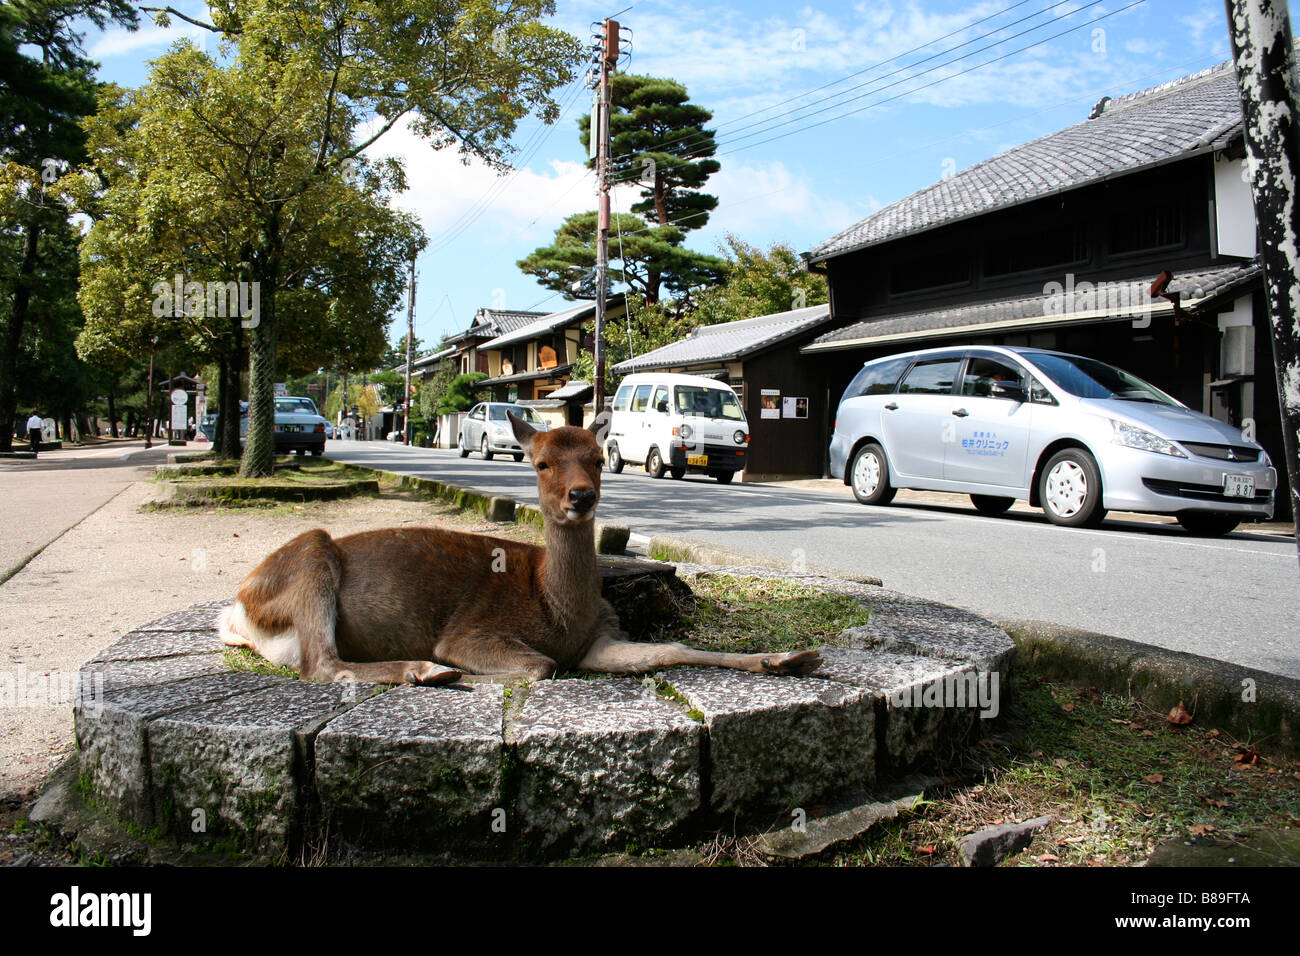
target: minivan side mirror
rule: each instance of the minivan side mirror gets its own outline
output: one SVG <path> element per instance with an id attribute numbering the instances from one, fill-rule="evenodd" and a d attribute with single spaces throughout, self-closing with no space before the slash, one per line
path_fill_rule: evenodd
<path id="1" fill-rule="evenodd" d="M 990 389 L 992 397 L 1009 399 L 1023 404 L 1027 399 L 1026 389 L 1019 383 L 1006 381 L 1004 382 L 994 382 Z"/>
<path id="2" fill-rule="evenodd" d="M 666 400 L 662 400 L 657 403 L 656 407 L 656 411 L 660 413 L 667 414 L 668 412 L 668 404 Z"/>

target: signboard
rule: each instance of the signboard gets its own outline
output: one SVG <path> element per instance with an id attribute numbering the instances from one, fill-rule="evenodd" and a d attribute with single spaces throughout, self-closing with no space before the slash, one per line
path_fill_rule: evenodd
<path id="1" fill-rule="evenodd" d="M 170 392 L 170 399 L 173 406 L 183 406 L 187 404 L 188 400 L 188 394 L 184 389 L 176 388 Z"/>
<path id="2" fill-rule="evenodd" d="M 274 383 L 273 388 L 273 397 L 288 397 L 287 383 Z"/>
<path id="3" fill-rule="evenodd" d="M 808 399 L 805 397 L 790 397 L 788 396 L 783 398 L 783 418 L 807 419 L 808 415 Z"/>
<path id="4" fill-rule="evenodd" d="M 760 414 L 760 419 L 777 419 L 781 417 L 781 394 L 779 389 L 761 389 Z"/>
<path id="5" fill-rule="evenodd" d="M 173 405 L 171 409 L 170 429 L 177 431 L 184 432 L 187 427 L 187 407 L 184 405 Z"/>
<path id="6" fill-rule="evenodd" d="M 196 430 L 196 440 L 200 442 L 206 442 L 207 438 L 204 434 L 201 426 L 207 421 L 207 397 L 205 392 L 200 391 L 196 397 L 195 414 Z"/>

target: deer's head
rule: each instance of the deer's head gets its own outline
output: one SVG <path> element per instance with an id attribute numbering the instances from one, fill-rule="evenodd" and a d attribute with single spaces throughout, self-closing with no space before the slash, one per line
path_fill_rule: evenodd
<path id="1" fill-rule="evenodd" d="M 593 519 L 599 497 L 601 473 L 604 462 L 601 446 L 597 437 L 607 426 L 600 418 L 588 429 L 566 426 L 542 432 L 507 411 L 515 437 L 528 455 L 537 475 L 540 507 L 546 520 L 561 525 L 574 525 Z"/>

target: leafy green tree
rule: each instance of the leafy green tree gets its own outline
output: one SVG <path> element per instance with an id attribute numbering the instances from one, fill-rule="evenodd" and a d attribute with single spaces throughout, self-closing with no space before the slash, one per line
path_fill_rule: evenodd
<path id="1" fill-rule="evenodd" d="M 17 403 L 18 365 L 31 325 L 43 316 L 59 315 L 73 322 L 75 285 L 57 260 L 68 256 L 69 216 L 74 208 L 70 170 L 85 160 L 85 138 L 78 122 L 95 109 L 94 65 L 82 53 L 82 36 L 74 28 L 84 19 L 101 28 L 112 22 L 135 28 L 136 14 L 124 0 L 25 0 L 0 4 L 0 329 L 0 450 L 11 451 L 12 427 Z"/>
<path id="2" fill-rule="evenodd" d="M 608 256 L 620 266 L 611 270 L 611 283 L 623 283 L 650 306 L 672 300 L 677 316 L 689 310 L 696 291 L 722 279 L 726 265 L 718 257 L 689 250 L 683 246 L 687 231 L 704 226 L 718 199 L 699 190 L 721 164 L 709 158 L 715 150 L 712 132 L 703 130 L 712 113 L 689 102 L 685 87 L 669 79 L 617 74 L 611 78 L 611 152 L 615 179 L 642 185 L 642 200 L 631 207 L 633 214 L 611 214 Z M 517 264 L 522 271 L 536 277 L 543 286 L 571 298 L 593 296 L 598 215 L 594 211 L 571 215 L 557 230 L 553 244 L 539 248 Z M 591 115 L 579 120 L 581 142 L 589 144 Z M 681 147 L 690 143 L 689 156 Z"/>
<path id="3" fill-rule="evenodd" d="M 644 220 L 630 214 L 613 213 L 611 219 L 610 260 L 619 264 L 609 270 L 611 284 L 622 283 L 648 303 L 657 304 L 668 294 L 682 312 L 686 308 L 694 291 L 720 279 L 725 273 L 725 263 L 717 257 L 694 252 L 681 246 L 686 233 L 677 226 L 649 226 Z M 552 246 L 539 248 L 517 264 L 522 271 L 536 277 L 542 285 L 571 299 L 591 296 L 596 256 L 597 213 L 593 211 L 569 216 L 558 230 Z"/>
<path id="4" fill-rule="evenodd" d="M 456 376 L 450 383 L 446 393 L 436 410 L 437 415 L 448 414 L 469 410 L 479 401 L 475 394 L 474 384 L 488 377 L 484 372 L 472 372 Z"/>
<path id="5" fill-rule="evenodd" d="M 520 0 L 505 6 L 488 0 L 396 0 L 386 3 L 352 0 L 323 5 L 310 0 L 227 0 L 210 5 L 210 23 L 188 17 L 169 7 L 157 12 L 159 23 L 178 15 L 219 35 L 230 55 L 221 64 L 191 48 L 171 53 L 156 64 L 150 84 L 170 107 L 171 179 L 178 194 L 194 205 L 220 208 L 243 226 L 248 278 L 261 284 L 260 319 L 250 330 L 250 424 L 241 475 L 263 475 L 271 472 L 273 447 L 273 392 L 278 340 L 288 310 L 280 294 L 292 286 L 287 253 L 332 198 L 331 189 L 355 173 L 365 151 L 401 121 L 435 148 L 450 146 L 500 165 L 510 152 L 509 139 L 519 119 L 532 112 L 550 122 L 559 112 L 549 92 L 570 80 L 581 51 L 577 39 L 539 22 L 554 11 L 550 0 Z M 401 166 L 392 160 L 379 169 L 364 168 L 387 189 L 405 188 Z"/>
<path id="6" fill-rule="evenodd" d="M 713 113 L 690 102 L 686 87 L 670 79 L 631 74 L 614 74 L 611 78 L 610 153 L 617 180 L 642 185 L 642 200 L 630 209 L 659 225 L 673 224 L 685 231 L 703 227 L 718 202 L 716 197 L 699 191 L 709 177 L 720 169 L 720 163 L 710 158 L 717 152 L 714 131 L 704 129 Z M 583 146 L 590 145 L 590 113 L 579 120 Z"/>
<path id="7" fill-rule="evenodd" d="M 694 325 L 704 326 L 823 304 L 830 300 L 825 276 L 810 272 L 797 252 L 789 244 L 775 243 L 765 252 L 729 233 L 725 238 L 722 250 L 727 263 L 727 281 L 699 293 L 692 318 Z"/>

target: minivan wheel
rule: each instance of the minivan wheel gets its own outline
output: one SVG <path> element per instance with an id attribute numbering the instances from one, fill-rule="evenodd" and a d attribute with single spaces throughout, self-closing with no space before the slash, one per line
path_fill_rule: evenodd
<path id="1" fill-rule="evenodd" d="M 851 485 L 855 496 L 860 503 L 872 505 L 881 505 L 888 504 L 896 494 L 896 489 L 889 484 L 889 471 L 886 457 L 880 445 L 873 443 L 869 443 L 861 447 L 853 458 L 850 468 Z"/>
<path id="2" fill-rule="evenodd" d="M 463 434 L 458 436 L 457 441 L 459 453 L 459 457 L 466 458 L 470 453 L 470 449 L 466 446 Z"/>
<path id="3" fill-rule="evenodd" d="M 997 515 L 1003 513 L 1009 509 L 1016 500 L 1012 497 L 993 496 L 972 494 L 970 497 L 977 511 L 986 515 Z"/>
<path id="4" fill-rule="evenodd" d="M 1225 535 L 1235 529 L 1240 523 L 1240 519 L 1231 515 L 1224 515 L 1200 512 L 1184 512 L 1177 515 L 1178 523 L 1189 533 L 1197 536 L 1214 537 Z"/>
<path id="5" fill-rule="evenodd" d="M 524 453 L 513 453 L 512 456 L 515 462 L 522 462 L 524 457 Z"/>
<path id="6" fill-rule="evenodd" d="M 646 463 L 646 470 L 654 479 L 660 479 L 667 473 L 658 448 L 651 450 Z"/>
<path id="7" fill-rule="evenodd" d="M 1094 459 L 1088 452 L 1075 448 L 1061 451 L 1050 459 L 1044 468 L 1040 480 L 1039 499 L 1049 520 L 1059 525 L 1074 527 L 1092 527 L 1100 524 L 1106 513 L 1102 505 L 1102 490 L 1099 472 Z"/>
<path id="8" fill-rule="evenodd" d="M 609 470 L 613 473 L 618 474 L 622 472 L 625 464 L 624 460 L 621 456 L 616 443 L 610 443 L 607 447 L 607 463 Z"/>
<path id="9" fill-rule="evenodd" d="M 715 472 L 713 476 L 719 483 L 726 484 L 731 483 L 736 472 L 726 471 Z"/>
<path id="10" fill-rule="evenodd" d="M 673 479 L 679 480 L 684 478 L 687 469 L 683 467 L 674 467 L 669 469 L 669 473 Z"/>
<path id="11" fill-rule="evenodd" d="M 480 449 L 482 456 L 485 460 L 492 460 L 494 456 L 489 448 L 487 436 L 485 434 L 482 439 Z"/>

